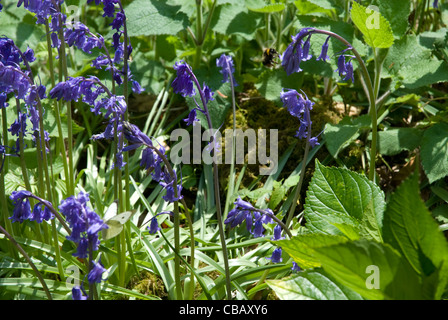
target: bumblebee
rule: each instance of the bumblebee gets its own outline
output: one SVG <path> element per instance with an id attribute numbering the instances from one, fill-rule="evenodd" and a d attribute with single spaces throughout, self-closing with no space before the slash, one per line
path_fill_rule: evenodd
<path id="1" fill-rule="evenodd" d="M 279 57 L 279 55 L 277 51 L 274 49 L 272 48 L 268 48 L 263 51 L 263 56 L 262 61 L 263 65 L 267 67 L 271 67 L 275 64 L 277 63 L 274 59 Z"/>

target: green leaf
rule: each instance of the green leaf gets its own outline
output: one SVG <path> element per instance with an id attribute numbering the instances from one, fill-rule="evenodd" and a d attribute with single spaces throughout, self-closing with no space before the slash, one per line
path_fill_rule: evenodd
<path id="1" fill-rule="evenodd" d="M 161 35 L 167 34 L 171 35 L 175 35 L 179 32 L 186 29 L 188 25 L 188 16 L 184 13 L 179 11 L 180 6 L 174 6 L 168 5 L 165 1 L 149 0 L 137 0 L 132 2 L 125 8 L 127 20 L 127 27 L 129 36 L 138 36 Z"/>
<path id="2" fill-rule="evenodd" d="M 246 6 L 240 1 L 233 1 L 233 3 L 228 3 L 216 7 L 212 20 L 210 25 L 213 31 L 223 34 L 227 36 L 232 35 L 239 35 L 247 40 L 252 40 L 255 35 L 255 33 L 261 22 L 262 15 L 256 13 L 248 10 Z"/>
<path id="3" fill-rule="evenodd" d="M 384 218 L 384 241 L 390 244 L 403 255 L 416 272 L 424 279 L 427 286 L 426 292 L 432 299 L 438 289 L 438 285 L 445 287 L 447 282 L 437 284 L 438 273 L 441 268 L 445 268 L 448 261 L 448 244 L 444 236 L 440 231 L 436 222 L 435 222 L 420 196 L 418 179 L 418 175 L 413 174 L 401 184 L 393 195 L 387 205 Z M 432 275 L 435 271 L 436 275 Z"/>
<path id="4" fill-rule="evenodd" d="M 405 34 L 409 27 L 409 16 L 411 12 L 411 0 L 396 0 L 392 1 L 388 0 L 377 0 L 370 3 L 379 7 L 379 10 L 390 23 L 393 33 L 394 37 L 399 39 Z"/>
<path id="5" fill-rule="evenodd" d="M 422 286 L 418 277 L 406 260 L 402 258 L 398 252 L 389 245 L 379 243 L 365 239 L 360 240 L 316 249 L 315 256 L 321 261 L 323 269 L 339 283 L 358 293 L 367 299 L 379 300 L 380 299 L 423 299 Z"/>
<path id="6" fill-rule="evenodd" d="M 301 272 L 295 275 L 285 279 L 275 280 L 266 280 L 267 284 L 272 288 L 281 300 L 359 300 L 363 298 L 360 295 L 333 281 L 323 270 L 311 270 L 309 271 Z"/>
<path id="7" fill-rule="evenodd" d="M 340 151 L 347 147 L 350 143 L 357 139 L 359 135 L 361 130 L 366 129 L 370 127 L 371 120 L 369 115 L 364 115 L 355 119 L 349 118 L 351 117 L 346 117 L 337 124 L 327 124 L 325 128 L 324 133 L 326 140 L 326 145 L 328 150 L 332 156 L 336 158 Z"/>
<path id="8" fill-rule="evenodd" d="M 391 47 L 384 62 L 382 74 L 389 74 L 392 78 L 393 83 L 390 87 L 396 87 L 402 84 L 407 88 L 412 89 L 439 82 L 448 80 L 448 65 L 441 60 L 438 60 L 431 50 L 421 45 L 422 37 L 413 35 L 404 36 Z"/>
<path id="9" fill-rule="evenodd" d="M 246 7 L 251 11 L 257 12 L 260 13 L 270 13 L 283 11 L 285 9 L 285 5 L 281 3 L 273 4 L 266 4 L 265 1 L 261 0 L 246 0 L 245 3 L 246 3 Z"/>
<path id="10" fill-rule="evenodd" d="M 289 254 L 302 269 L 320 267 L 321 265 L 320 261 L 315 256 L 315 249 L 318 248 L 346 242 L 349 240 L 343 236 L 330 235 L 315 233 L 298 235 L 290 239 L 275 241 L 275 244 L 279 246 Z"/>
<path id="11" fill-rule="evenodd" d="M 405 150 L 409 151 L 419 147 L 422 136 L 422 131 L 418 129 L 414 128 L 408 128 L 404 127 L 402 128 L 394 128 L 384 131 L 379 131 L 378 134 L 379 147 L 379 151 L 382 155 L 386 155 L 390 156 L 395 155 Z"/>
<path id="12" fill-rule="evenodd" d="M 445 177 L 448 175 L 448 123 L 437 123 L 425 131 L 421 143 L 421 159 L 424 170 L 430 183 Z"/>
<path id="13" fill-rule="evenodd" d="M 280 93 L 283 88 L 293 88 L 301 85 L 303 81 L 303 73 L 295 73 L 289 76 L 287 76 L 283 69 L 267 69 L 258 77 L 258 81 L 255 86 L 262 96 L 263 96 L 268 100 L 274 101 L 278 106 L 282 106 L 280 98 Z"/>
<path id="14" fill-rule="evenodd" d="M 326 234 L 341 235 L 345 234 L 336 226 L 346 224 L 353 227 L 367 237 L 381 241 L 381 236 L 382 218 L 385 205 L 383 193 L 379 187 L 370 181 L 364 176 L 346 169 L 326 167 L 322 165 L 316 159 L 316 168 L 307 192 L 307 197 L 305 203 L 305 213 L 306 225 L 311 232 L 321 232 Z"/>
<path id="15" fill-rule="evenodd" d="M 383 15 L 379 12 L 375 11 L 369 7 L 365 7 L 353 1 L 352 5 L 351 16 L 352 20 L 359 30 L 363 33 L 365 42 L 370 46 L 374 48 L 388 48 L 393 45 L 394 39 L 392 31 L 389 23 Z"/>

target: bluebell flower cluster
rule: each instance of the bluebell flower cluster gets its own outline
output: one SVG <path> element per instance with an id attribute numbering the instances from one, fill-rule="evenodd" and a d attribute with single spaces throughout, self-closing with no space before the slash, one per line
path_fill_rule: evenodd
<path id="1" fill-rule="evenodd" d="M 185 97 L 193 97 L 193 100 L 196 94 L 196 90 L 194 84 L 195 76 L 191 68 L 185 61 L 181 60 L 181 61 L 175 63 L 174 68 L 176 72 L 176 78 L 173 80 L 172 85 L 174 93 L 178 93 Z M 197 107 L 193 108 L 190 112 L 187 118 L 184 119 L 187 125 L 195 125 L 199 120 L 197 117 L 197 110 L 205 114 L 206 110 L 200 107 L 198 103 L 194 100 Z M 210 100 L 214 100 L 213 96 L 214 94 L 204 82 L 202 90 L 200 88 L 200 94 L 201 98 L 206 105 Z"/>
<path id="2" fill-rule="evenodd" d="M 19 110 L 18 117 L 8 130 L 10 131 L 12 135 L 17 136 L 16 142 L 15 153 L 19 153 L 20 141 L 19 137 L 21 132 L 24 137 L 30 132 L 33 141 L 40 137 L 39 123 L 40 117 L 36 107 L 38 100 L 46 98 L 46 88 L 42 85 L 36 86 L 33 82 L 30 70 L 22 70 L 20 66 L 23 64 L 27 65 L 36 60 L 34 54 L 33 50 L 29 48 L 23 53 L 19 50 L 11 39 L 4 37 L 0 37 L 0 108 L 8 107 L 8 94 L 14 94 L 17 99 L 23 100 L 26 106 L 26 110 Z M 32 124 L 32 129 L 28 133 L 26 129 L 26 120 L 29 118 Z M 48 132 L 44 131 L 44 135 L 45 141 L 49 141 L 49 136 Z"/>
<path id="3" fill-rule="evenodd" d="M 295 136 L 301 139 L 305 138 L 309 140 L 311 147 L 313 147 L 319 144 L 317 137 L 310 137 L 308 136 L 311 131 L 311 127 L 312 121 L 311 122 L 310 112 L 314 104 L 303 92 L 303 95 L 299 93 L 293 89 L 283 89 L 280 95 L 282 101 L 284 105 L 292 116 L 298 118 L 300 123 L 299 130 L 297 131 Z"/>
<path id="4" fill-rule="evenodd" d="M 50 31 L 50 35 L 52 42 L 52 46 L 58 48 L 60 47 L 60 41 L 58 38 L 58 31 L 62 28 L 61 24 L 65 23 L 66 16 L 59 11 L 59 7 L 63 4 L 63 0 L 19 0 L 17 7 L 19 7 L 23 4 L 25 9 L 35 14 L 36 19 L 36 24 L 45 24 L 47 20 L 51 22 L 49 23 Z"/>
<path id="5" fill-rule="evenodd" d="M 234 203 L 235 207 L 229 211 L 228 215 L 224 223 L 231 228 L 233 228 L 246 222 L 247 231 L 251 233 L 255 237 L 260 237 L 265 236 L 265 230 L 264 225 L 276 222 L 272 219 L 273 213 L 271 209 L 257 209 L 250 203 L 241 199 L 239 196 Z M 282 251 L 280 247 L 277 247 L 270 258 L 273 263 L 278 263 L 282 261 Z M 278 240 L 285 239 L 281 236 L 282 230 L 280 225 L 276 224 L 274 227 L 274 233 L 271 240 Z"/>
<path id="6" fill-rule="evenodd" d="M 13 222 L 17 222 L 22 223 L 26 220 L 32 221 L 36 221 L 38 223 L 42 223 L 45 219 L 45 221 L 49 221 L 55 217 L 48 207 L 52 205 L 44 200 L 39 198 L 30 192 L 26 190 L 21 190 L 19 191 L 13 191 L 10 197 L 14 205 L 13 214 L 10 218 Z M 34 206 L 32 211 L 29 198 L 33 198 L 39 201 Z"/>
<path id="7" fill-rule="evenodd" d="M 310 43 L 312 34 L 315 32 L 316 28 L 302 28 L 296 36 L 292 36 L 292 41 L 287 48 L 281 57 L 283 67 L 288 76 L 296 72 L 301 72 L 300 63 L 303 61 L 311 60 L 312 56 L 310 52 Z M 343 81 L 350 80 L 354 83 L 353 66 L 350 58 L 346 63 L 344 52 L 353 49 L 349 47 L 339 53 L 338 64 L 338 68 L 336 71 L 343 77 Z M 327 55 L 330 36 L 328 36 L 322 47 L 321 54 L 315 59 L 318 60 L 327 61 L 331 58 Z M 352 58 L 352 55 L 347 57 Z"/>
<path id="8" fill-rule="evenodd" d="M 66 101 L 77 101 L 80 99 L 91 106 L 91 111 L 97 115 L 101 114 L 109 121 L 103 133 L 92 136 L 92 140 L 103 139 L 114 139 L 115 131 L 115 127 L 117 127 L 117 134 L 119 145 L 123 145 L 123 126 L 122 124 L 127 107 L 124 97 L 120 96 L 112 95 L 97 77 L 93 76 L 87 78 L 81 77 L 69 78 L 67 81 L 58 83 L 54 88 L 50 90 L 50 97 L 58 100 L 62 99 Z M 116 162 L 112 165 L 121 168 L 126 164 L 123 160 L 123 150 L 119 149 L 117 153 L 117 157 Z"/>
<path id="9" fill-rule="evenodd" d="M 145 147 L 142 152 L 142 156 L 140 166 L 151 171 L 152 178 L 160 184 L 166 191 L 166 195 L 163 196 L 163 199 L 168 202 L 172 202 L 181 200 L 184 197 L 181 195 L 182 185 L 177 183 L 177 175 L 174 168 L 171 175 L 166 166 L 163 166 L 164 160 L 166 160 L 165 149 L 161 144 L 157 149 L 153 144 L 152 140 L 135 125 L 128 122 L 124 121 L 124 135 L 130 144 L 122 150 L 127 151 L 135 149 L 141 146 Z M 177 197 L 174 188 L 174 184 L 176 184 L 177 193 Z"/>
<path id="10" fill-rule="evenodd" d="M 59 208 L 60 212 L 66 217 L 66 220 L 72 230 L 71 234 L 65 238 L 76 243 L 77 243 L 77 252 L 72 255 L 81 258 L 87 258 L 88 254 L 90 250 L 94 251 L 98 250 L 99 243 L 98 234 L 102 229 L 107 229 L 108 227 L 94 210 L 91 209 L 87 204 L 90 200 L 89 194 L 81 191 L 77 197 L 71 196 L 61 201 Z"/>
<path id="11" fill-rule="evenodd" d="M 134 79 L 129 67 L 124 71 L 124 67 L 120 71 L 114 64 L 120 64 L 124 59 L 128 60 L 133 49 L 130 43 L 127 44 L 127 57 L 124 56 L 125 52 L 125 42 L 120 40 L 124 34 L 124 26 L 127 19 L 120 0 L 87 0 L 88 5 L 94 1 L 96 5 L 103 4 L 103 17 L 108 17 L 113 18 L 111 25 L 113 30 L 115 30 L 112 39 L 112 46 L 115 50 L 115 54 L 113 60 L 113 64 L 111 64 L 110 58 L 105 55 L 101 54 L 92 62 L 92 66 L 96 68 L 106 67 L 106 71 L 111 67 L 114 75 L 114 79 L 118 85 L 121 85 L 122 81 L 121 75 L 127 73 L 128 79 L 132 84 L 131 88 L 133 92 L 138 94 L 143 92 L 144 90 L 138 82 Z M 100 36 L 100 40 L 103 44 L 105 48 L 104 41 Z"/>

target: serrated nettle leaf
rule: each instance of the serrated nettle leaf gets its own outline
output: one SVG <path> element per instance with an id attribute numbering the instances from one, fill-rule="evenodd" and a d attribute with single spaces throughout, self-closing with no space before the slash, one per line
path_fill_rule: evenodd
<path id="1" fill-rule="evenodd" d="M 438 60 L 431 50 L 421 45 L 421 36 L 408 35 L 397 41 L 391 47 L 383 65 L 383 74 L 389 74 L 392 78 L 393 83 L 392 87 L 402 84 L 407 88 L 412 89 L 439 82 L 448 80 L 448 65 L 441 60 Z"/>
<path id="2" fill-rule="evenodd" d="M 391 198 L 387 205 L 384 218 L 384 229 L 383 227 L 384 240 L 396 249 L 408 262 L 412 267 L 416 273 L 420 275 L 426 287 L 425 293 L 431 298 L 441 298 L 436 296 L 436 292 L 440 291 L 439 285 L 446 286 L 446 283 L 438 283 L 432 274 L 435 272 L 439 273 L 440 268 L 445 268 L 448 261 L 448 244 L 443 234 L 429 212 L 420 196 L 420 189 L 418 181 L 418 175 L 413 174 L 401 184 Z"/>
<path id="3" fill-rule="evenodd" d="M 352 20 L 359 30 L 363 33 L 365 42 L 370 46 L 374 48 L 388 48 L 393 45 L 394 39 L 392 31 L 389 23 L 385 17 L 379 12 L 379 8 L 374 6 L 365 7 L 355 2 L 352 3 L 351 16 Z"/>
<path id="4" fill-rule="evenodd" d="M 442 123 L 436 123 L 424 132 L 421 144 L 421 161 L 425 172 L 430 183 L 431 183 L 447 176 L 448 174 L 448 123 Z"/>
<path id="5" fill-rule="evenodd" d="M 321 269 L 313 270 L 302 272 L 287 278 L 278 280 L 267 280 L 266 282 L 275 292 L 281 300 L 359 300 L 363 299 L 359 294 L 337 283 L 332 279 Z"/>
<path id="6" fill-rule="evenodd" d="M 166 34 L 175 35 L 180 31 L 184 30 L 189 24 L 187 15 L 179 11 L 180 6 L 173 6 L 169 5 L 163 1 L 149 0 L 137 0 L 132 2 L 125 8 L 127 20 L 127 28 L 129 36 L 138 36 L 161 35 Z"/>
<path id="7" fill-rule="evenodd" d="M 297 235 L 290 239 L 276 241 L 274 242 L 290 255 L 299 266 L 303 269 L 313 268 L 322 266 L 320 262 L 315 256 L 315 249 L 336 244 L 348 242 L 347 237 L 315 233 L 311 233 L 309 234 Z"/>
<path id="8" fill-rule="evenodd" d="M 382 236 L 381 235 L 383 213 L 385 205 L 384 194 L 378 186 L 370 181 L 364 176 L 346 169 L 326 167 L 322 165 L 316 159 L 316 168 L 307 192 L 307 196 L 305 202 L 305 213 L 306 225 L 311 232 L 319 232 L 327 234 L 340 235 L 344 234 L 336 226 L 346 224 L 357 230 L 367 237 L 380 241 Z"/>
<path id="9" fill-rule="evenodd" d="M 371 2 L 371 5 L 377 6 L 382 15 L 386 18 L 389 22 L 393 31 L 394 37 L 398 39 L 402 37 L 406 32 L 409 26 L 409 21 L 408 19 L 411 12 L 411 0 L 396 0 L 392 1 L 388 0 L 377 0 Z"/>
<path id="10" fill-rule="evenodd" d="M 402 256 L 394 249 L 390 245 L 365 239 L 315 249 L 315 255 L 321 262 L 323 269 L 339 283 L 358 293 L 367 299 L 377 300 L 386 299 L 421 299 L 425 297 L 422 291 L 422 285 L 419 278 L 412 268 Z"/>

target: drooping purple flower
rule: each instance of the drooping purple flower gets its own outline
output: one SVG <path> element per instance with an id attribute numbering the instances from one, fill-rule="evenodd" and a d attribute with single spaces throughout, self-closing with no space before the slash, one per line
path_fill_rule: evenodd
<path id="1" fill-rule="evenodd" d="M 103 44 L 104 40 L 100 37 L 93 36 L 90 32 L 87 26 L 80 22 L 75 22 L 72 28 L 66 28 L 64 31 L 64 36 L 66 43 L 70 46 L 75 46 L 85 52 L 90 54 L 92 49 L 96 47 L 101 48 Z"/>
<path id="2" fill-rule="evenodd" d="M 153 217 L 150 222 L 150 224 L 148 228 L 149 232 L 149 234 L 153 235 L 154 234 L 161 230 L 158 224 L 157 218 L 155 217 Z"/>
<path id="3" fill-rule="evenodd" d="M 284 239 L 286 238 L 281 236 L 282 229 L 280 225 L 276 225 L 274 228 L 274 234 L 272 238 L 270 239 L 275 241 Z"/>
<path id="4" fill-rule="evenodd" d="M 153 235 L 154 234 L 161 230 L 161 229 L 158 224 L 157 217 L 160 215 L 164 214 L 168 214 L 172 216 L 174 213 L 171 211 L 164 211 L 162 212 L 157 214 L 153 217 L 152 217 L 150 221 L 150 225 L 147 228 L 149 232 L 149 234 Z"/>
<path id="5" fill-rule="evenodd" d="M 17 222 L 22 223 L 23 221 L 31 219 L 32 215 L 30 203 L 28 198 L 32 195 L 31 192 L 24 190 L 18 191 L 13 191 L 10 197 L 14 205 L 13 214 L 10 218 L 13 222 Z"/>
<path id="6" fill-rule="evenodd" d="M 291 270 L 294 272 L 298 272 L 302 270 L 301 269 L 296 262 L 294 262 L 293 261 L 292 266 Z"/>
<path id="7" fill-rule="evenodd" d="M 347 72 L 346 67 L 345 61 L 345 57 L 342 53 L 338 58 L 337 63 L 338 69 L 337 67 L 336 72 L 338 72 L 340 76 L 342 76 L 346 75 Z"/>
<path id="8" fill-rule="evenodd" d="M 191 73 L 192 73 L 191 67 L 183 61 L 175 62 L 174 69 L 177 73 L 177 76 L 172 83 L 172 86 L 175 93 L 180 93 L 183 97 L 192 96 L 196 94 Z"/>
<path id="9" fill-rule="evenodd" d="M 239 209 L 251 210 L 255 210 L 255 207 L 251 204 L 248 202 L 241 199 L 241 197 L 238 197 L 236 201 L 234 202 L 235 206 L 241 208 Z"/>
<path id="10" fill-rule="evenodd" d="M 43 220 L 47 221 L 54 218 L 54 215 L 46 205 L 42 203 L 37 203 L 34 207 L 30 221 L 35 221 L 38 223 L 45 221 Z"/>
<path id="11" fill-rule="evenodd" d="M 331 58 L 327 54 L 329 46 L 328 41 L 329 43 L 330 36 L 328 36 L 324 43 L 322 47 L 321 53 L 317 59 L 316 59 L 317 61 L 322 60 L 326 62 Z"/>
<path id="12" fill-rule="evenodd" d="M 26 113 L 20 112 L 18 115 L 18 119 L 15 120 L 8 130 L 11 134 L 15 136 L 19 136 L 21 132 L 24 135 L 26 135 L 26 123 L 27 117 Z"/>
<path id="13" fill-rule="evenodd" d="M 310 43 L 311 35 L 309 35 L 303 46 L 302 51 L 302 53 L 301 60 L 304 61 L 310 60 L 312 57 L 313 56 L 309 53 L 310 49 Z"/>
<path id="14" fill-rule="evenodd" d="M 66 218 L 66 220 L 72 230 L 71 236 L 67 236 L 67 239 L 78 243 L 78 251 L 75 255 L 81 258 L 86 258 L 89 251 L 87 244 L 91 245 L 93 250 L 97 250 L 99 245 L 98 234 L 100 230 L 108 228 L 107 226 L 99 216 L 86 204 L 90 201 L 89 194 L 81 191 L 77 197 L 71 196 L 62 201 L 59 207 L 60 211 Z"/>
<path id="15" fill-rule="evenodd" d="M 93 261 L 93 267 L 90 271 L 87 277 L 89 283 L 99 283 L 102 281 L 103 273 L 107 270 L 102 266 L 101 262 L 96 263 L 98 262 Z"/>
<path id="16" fill-rule="evenodd" d="M 235 70 L 233 60 L 231 56 L 228 56 L 224 54 L 222 54 L 216 61 L 216 65 L 221 68 L 220 73 L 224 74 L 223 75 L 223 79 L 222 82 L 224 83 L 230 81 L 230 77 L 232 77 L 232 79 L 234 86 L 238 85 L 235 80 L 234 76 L 234 72 Z"/>
<path id="17" fill-rule="evenodd" d="M 194 126 L 200 120 L 197 118 L 197 114 L 196 110 L 199 108 L 193 108 L 189 113 L 187 118 L 183 119 L 186 123 L 187 126 L 192 125 Z"/>
<path id="18" fill-rule="evenodd" d="M 160 185 L 166 190 L 166 195 L 162 197 L 165 201 L 169 202 L 173 202 L 181 200 L 183 197 L 181 194 L 182 189 L 182 185 L 181 184 L 177 185 L 177 177 L 176 173 L 173 168 L 173 170 L 174 176 L 171 176 L 167 170 L 165 171 L 163 175 L 163 180 L 165 181 L 160 181 Z M 177 196 L 175 194 L 175 190 L 174 185 L 176 182 Z"/>
<path id="19" fill-rule="evenodd" d="M 274 263 L 278 263 L 282 262 L 282 251 L 281 247 L 277 247 L 273 252 L 271 258 L 266 258 L 272 260 L 270 261 Z"/>
<path id="20" fill-rule="evenodd" d="M 280 94 L 281 99 L 283 103 L 287 108 L 291 115 L 299 119 L 300 127 L 294 136 L 301 139 L 308 138 L 311 146 L 313 147 L 319 144 L 317 141 L 317 137 L 308 137 L 308 133 L 310 129 L 312 122 L 310 118 L 310 112 L 312 109 L 314 104 L 305 94 L 301 94 L 294 90 L 289 88 L 286 92 L 284 88 Z"/>
<path id="21" fill-rule="evenodd" d="M 282 63 L 281 63 L 287 74 L 287 75 L 291 75 L 293 73 L 303 71 L 300 67 L 300 62 L 303 61 L 308 60 L 312 57 L 309 53 L 310 39 L 309 37 L 305 42 L 305 46 L 303 43 L 303 38 L 308 35 L 311 35 L 313 28 L 302 28 L 298 34 L 292 37 L 292 41 L 284 52 L 281 57 Z"/>
<path id="22" fill-rule="evenodd" d="M 75 300 L 87 300 L 88 296 L 83 294 L 83 292 L 81 288 L 77 286 L 76 286 L 72 288 L 72 299 Z"/>

